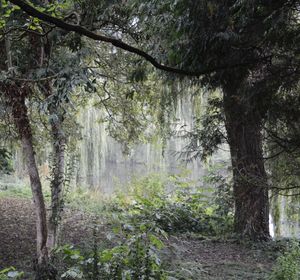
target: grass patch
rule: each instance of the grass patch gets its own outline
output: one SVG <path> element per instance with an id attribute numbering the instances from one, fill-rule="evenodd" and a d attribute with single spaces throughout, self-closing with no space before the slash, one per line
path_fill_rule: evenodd
<path id="1" fill-rule="evenodd" d="M 31 199 L 32 197 L 32 192 L 30 187 L 28 184 L 24 184 L 4 183 L 6 184 L 1 184 L 0 191 L 0 199 L 1 197 L 3 198 L 7 197 L 14 198 Z M 43 184 L 43 191 L 44 197 L 46 202 L 50 202 L 51 198 L 51 194 L 49 186 L 46 185 L 48 184 Z"/>
<path id="2" fill-rule="evenodd" d="M 20 198 L 24 198 L 28 199 L 32 198 L 32 195 L 31 190 L 29 186 L 23 185 L 25 186 L 12 186 L 2 187 L 0 190 L 0 198 L 3 197 L 9 197 Z"/>

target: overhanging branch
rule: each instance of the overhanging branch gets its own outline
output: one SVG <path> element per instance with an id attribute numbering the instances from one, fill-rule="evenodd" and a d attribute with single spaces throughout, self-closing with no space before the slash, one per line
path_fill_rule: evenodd
<path id="1" fill-rule="evenodd" d="M 25 12 L 31 16 L 52 24 L 67 31 L 74 32 L 81 35 L 85 36 L 94 40 L 109 43 L 116 47 L 137 55 L 143 58 L 147 61 L 151 63 L 155 68 L 168 72 L 186 76 L 197 77 L 217 71 L 240 67 L 249 65 L 257 63 L 258 61 L 252 61 L 236 63 L 228 65 L 221 65 L 216 67 L 210 68 L 206 68 L 201 71 L 192 71 L 171 67 L 160 63 L 152 56 L 142 50 L 127 44 L 123 41 L 93 32 L 81 26 L 68 23 L 58 18 L 49 15 L 45 13 L 41 12 L 32 6 L 25 2 L 21 0 L 8 0 L 13 4 L 18 6 Z"/>
<path id="2" fill-rule="evenodd" d="M 28 4 L 21 0 L 8 0 L 12 3 L 18 6 L 25 12 L 29 15 L 52 24 L 67 31 L 74 32 L 92 39 L 95 40 L 104 42 L 109 43 L 116 47 L 135 54 L 139 55 L 152 64 L 155 68 L 174 73 L 183 75 L 192 76 L 199 76 L 202 74 L 209 73 L 212 71 L 207 71 L 200 73 L 178 69 L 161 64 L 153 57 L 147 53 L 137 48 L 127 44 L 120 40 L 95 33 L 79 25 L 70 24 L 62 20 L 39 11 L 32 6 Z"/>

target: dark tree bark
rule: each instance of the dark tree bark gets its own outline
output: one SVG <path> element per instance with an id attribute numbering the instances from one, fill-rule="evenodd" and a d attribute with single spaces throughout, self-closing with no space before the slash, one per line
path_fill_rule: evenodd
<path id="1" fill-rule="evenodd" d="M 264 165 L 262 142 L 262 117 L 255 103 L 255 97 L 244 99 L 242 94 L 237 94 L 237 91 L 231 88 L 224 91 L 224 100 L 225 122 L 230 149 L 233 173 L 233 178 L 234 184 L 233 186 L 235 205 L 234 228 L 236 233 L 254 240 L 267 240 L 270 238 L 269 229 L 269 205 L 267 176 Z"/>

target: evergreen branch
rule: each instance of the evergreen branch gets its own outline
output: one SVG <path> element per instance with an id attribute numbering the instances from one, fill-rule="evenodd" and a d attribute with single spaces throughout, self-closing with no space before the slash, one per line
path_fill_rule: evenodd
<path id="1" fill-rule="evenodd" d="M 42 12 L 25 2 L 21 0 L 8 0 L 19 7 L 30 16 L 37 18 L 41 20 L 52 24 L 67 31 L 76 33 L 87 37 L 94 40 L 99 41 L 105 42 L 111 44 L 116 47 L 137 55 L 143 58 L 151 64 L 156 68 L 164 71 L 176 74 L 187 76 L 198 77 L 202 75 L 209 74 L 218 71 L 241 67 L 255 64 L 261 61 L 261 59 L 253 60 L 230 64 L 216 66 L 214 67 L 206 67 L 202 70 L 196 71 L 192 71 L 176 68 L 169 66 L 163 64 L 159 62 L 152 56 L 146 52 L 140 49 L 130 45 L 120 40 L 96 33 L 89 30 L 81 26 L 65 22 L 65 21 Z"/>

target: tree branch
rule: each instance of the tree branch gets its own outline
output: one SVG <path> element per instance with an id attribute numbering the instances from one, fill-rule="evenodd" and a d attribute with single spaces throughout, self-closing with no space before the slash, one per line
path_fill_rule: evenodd
<path id="1" fill-rule="evenodd" d="M 216 71 L 224 70 L 255 64 L 261 60 L 253 60 L 246 62 L 242 62 L 236 63 L 229 65 L 228 64 L 215 67 L 206 67 L 202 70 L 196 71 L 191 71 L 172 67 L 159 63 L 154 57 L 142 50 L 127 44 L 123 41 L 93 32 L 81 26 L 68 23 L 58 18 L 49 15 L 45 13 L 41 12 L 32 6 L 28 4 L 22 0 L 8 0 L 13 4 L 18 6 L 26 13 L 31 16 L 52 24 L 67 31 L 74 32 L 92 39 L 95 40 L 104 42 L 109 43 L 116 47 L 137 55 L 143 58 L 147 61 L 151 63 L 155 68 L 168 72 L 186 76 L 198 77 L 205 74 L 209 74 Z"/>
<path id="2" fill-rule="evenodd" d="M 60 75 L 59 74 L 55 74 L 55 75 L 44 77 L 39 78 L 35 79 L 20 78 L 16 77 L 16 78 L 11 77 L 7 78 L 9 80 L 21 82 L 35 83 L 44 81 L 48 81 L 56 78 Z"/>

